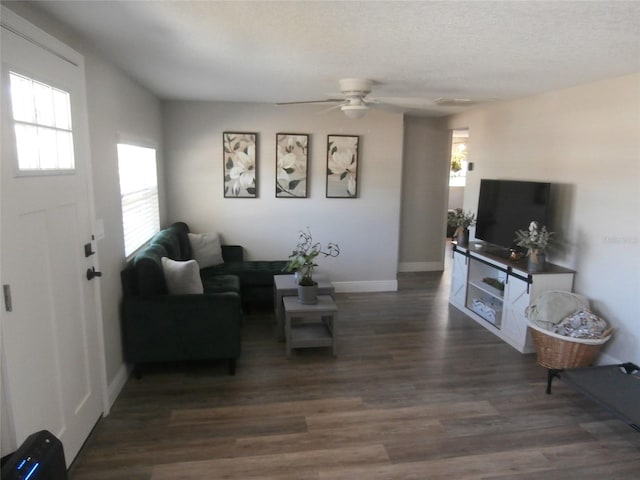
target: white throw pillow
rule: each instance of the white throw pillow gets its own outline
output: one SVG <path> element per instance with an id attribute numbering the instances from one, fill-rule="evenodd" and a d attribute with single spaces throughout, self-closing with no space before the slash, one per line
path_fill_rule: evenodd
<path id="1" fill-rule="evenodd" d="M 204 291 L 198 263 L 194 260 L 182 261 L 175 261 L 165 257 L 161 257 L 163 271 L 168 291 L 171 294 L 202 294 Z"/>
<path id="2" fill-rule="evenodd" d="M 198 263 L 201 268 L 206 268 L 224 263 L 222 256 L 222 250 L 218 234 L 214 232 L 197 234 L 189 233 L 188 235 L 192 251 L 192 256 Z"/>

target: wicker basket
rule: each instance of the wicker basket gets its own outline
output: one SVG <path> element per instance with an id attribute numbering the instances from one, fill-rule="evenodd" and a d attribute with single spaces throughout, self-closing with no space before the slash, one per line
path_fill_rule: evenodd
<path id="1" fill-rule="evenodd" d="M 598 339 L 584 339 L 562 336 L 546 330 L 538 326 L 531 322 L 528 325 L 535 346 L 537 357 L 537 363 L 546 368 L 554 370 L 558 370 L 588 366 L 594 363 L 599 353 L 601 346 L 611 338 L 612 329 L 607 330 L 602 338 Z"/>

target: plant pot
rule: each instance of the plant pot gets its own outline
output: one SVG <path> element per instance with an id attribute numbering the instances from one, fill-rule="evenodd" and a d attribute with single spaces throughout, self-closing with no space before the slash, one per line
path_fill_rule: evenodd
<path id="1" fill-rule="evenodd" d="M 530 250 L 528 258 L 528 271 L 533 272 L 537 272 L 544 271 L 545 267 L 546 260 L 545 253 L 539 250 Z"/>
<path id="2" fill-rule="evenodd" d="M 468 245 L 469 241 L 469 230 L 467 229 L 459 229 L 457 233 L 456 240 L 458 245 L 464 246 Z"/>
<path id="3" fill-rule="evenodd" d="M 318 291 L 318 286 L 316 282 L 314 282 L 314 285 L 307 286 L 303 285 L 297 285 L 298 293 L 298 301 L 302 304 L 310 305 L 318 303 L 317 295 Z"/>

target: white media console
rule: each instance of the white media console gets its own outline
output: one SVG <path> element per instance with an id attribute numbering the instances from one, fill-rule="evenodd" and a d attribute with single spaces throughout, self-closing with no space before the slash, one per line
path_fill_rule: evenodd
<path id="1" fill-rule="evenodd" d="M 516 261 L 504 257 L 502 249 L 479 242 L 471 242 L 466 246 L 453 245 L 452 278 L 451 282 L 450 303 L 523 354 L 536 351 L 528 331 L 525 310 L 541 293 L 553 290 L 572 291 L 575 271 L 549 263 L 542 272 L 528 272 L 526 258 Z"/>

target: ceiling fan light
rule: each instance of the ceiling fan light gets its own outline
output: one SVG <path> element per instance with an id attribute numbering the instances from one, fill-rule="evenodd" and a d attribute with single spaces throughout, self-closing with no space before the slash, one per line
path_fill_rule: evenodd
<path id="1" fill-rule="evenodd" d="M 368 107 L 365 105 L 345 105 L 340 108 L 348 118 L 353 119 L 358 119 L 364 117 L 368 111 Z"/>

